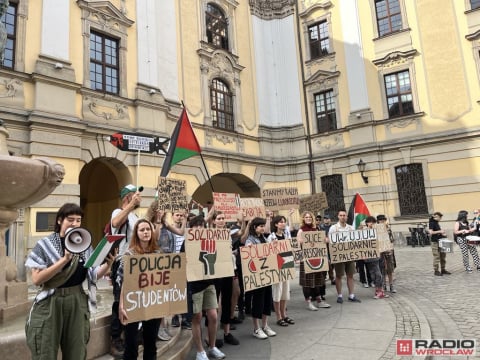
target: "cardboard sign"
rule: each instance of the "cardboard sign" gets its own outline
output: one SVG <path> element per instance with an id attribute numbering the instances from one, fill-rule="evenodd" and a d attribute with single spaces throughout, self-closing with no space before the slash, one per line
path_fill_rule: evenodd
<path id="1" fill-rule="evenodd" d="M 221 211 L 225 216 L 225 222 L 237 222 L 240 212 L 241 214 L 240 205 L 240 196 L 235 193 L 219 193 L 213 192 L 213 201 L 216 211 Z"/>
<path id="2" fill-rule="evenodd" d="M 265 207 L 270 210 L 287 210 L 292 208 L 297 209 L 299 208 L 299 202 L 298 189 L 293 187 L 289 188 L 262 189 L 262 198 L 264 202 Z"/>
<path id="3" fill-rule="evenodd" d="M 264 203 L 261 198 L 240 198 L 240 207 L 243 214 L 243 219 L 246 221 L 250 220 L 256 217 L 266 218 L 266 213 Z"/>
<path id="4" fill-rule="evenodd" d="M 293 280 L 295 276 L 294 261 L 290 240 L 279 240 L 268 243 L 240 247 L 240 253 L 242 265 L 244 288 L 245 292 L 284 281 Z"/>
<path id="5" fill-rule="evenodd" d="M 124 279 L 122 287 L 124 307 L 127 313 L 129 323 L 183 313 L 187 311 L 186 259 L 184 254 L 167 254 L 163 253 L 159 254 L 132 255 L 124 255 Z"/>
<path id="6" fill-rule="evenodd" d="M 376 224 L 377 236 L 377 237 L 379 244 L 379 253 L 388 252 L 392 250 L 393 250 L 393 244 L 390 240 L 390 237 L 388 233 L 387 226 L 384 224 Z"/>
<path id="7" fill-rule="evenodd" d="M 300 243 L 297 239 L 298 238 L 291 238 L 290 240 L 292 251 L 294 258 L 294 262 L 297 263 L 301 261 L 303 261 L 303 252 L 302 247 Z"/>
<path id="8" fill-rule="evenodd" d="M 300 198 L 299 203 L 299 211 L 301 215 L 305 211 L 310 211 L 316 214 L 323 210 L 328 208 L 328 204 L 326 194 L 322 192 L 305 197 Z"/>
<path id="9" fill-rule="evenodd" d="M 186 190 L 186 181 L 184 180 L 173 179 L 169 178 L 159 177 L 158 192 L 158 209 L 165 211 L 175 212 L 176 211 L 183 211 L 188 208 L 188 204 Z"/>
<path id="10" fill-rule="evenodd" d="M 193 281 L 234 276 L 232 256 L 232 246 L 230 234 L 230 230 L 226 229 L 202 228 L 187 228 L 185 236 L 185 243 L 186 255 L 188 263 L 187 272 L 187 278 L 189 282 Z"/>
<path id="11" fill-rule="evenodd" d="M 330 259 L 332 264 L 372 258 L 377 258 L 380 256 L 379 247 L 379 243 L 377 239 L 377 233 L 376 229 L 361 229 L 363 230 L 344 231 L 334 232 L 329 234 L 329 241 Z"/>
<path id="12" fill-rule="evenodd" d="M 302 232 L 303 241 L 302 246 L 303 257 L 305 273 L 311 273 L 315 272 L 328 271 L 329 267 L 328 259 L 327 246 L 325 242 L 325 231 L 308 231 L 306 232 Z"/>

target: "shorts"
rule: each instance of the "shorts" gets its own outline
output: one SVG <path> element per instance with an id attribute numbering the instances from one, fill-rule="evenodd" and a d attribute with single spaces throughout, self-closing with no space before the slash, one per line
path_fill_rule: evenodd
<path id="1" fill-rule="evenodd" d="M 346 271 L 347 276 L 353 276 L 356 271 L 355 261 L 348 261 L 350 262 L 338 263 L 337 263 L 333 265 L 335 270 L 336 277 L 343 277 Z"/>
<path id="2" fill-rule="evenodd" d="M 196 314 L 202 312 L 202 310 L 217 309 L 218 307 L 216 292 L 214 285 L 210 285 L 202 291 L 192 294 L 193 314 Z"/>
<path id="3" fill-rule="evenodd" d="M 275 284 L 272 285 L 272 297 L 274 302 L 278 302 L 282 300 L 290 300 L 290 283 L 287 279 L 287 281 L 283 281 L 279 283 Z"/>
<path id="4" fill-rule="evenodd" d="M 382 256 L 384 261 L 384 265 L 386 274 L 390 275 L 393 274 L 395 266 L 394 262 L 394 258 L 393 254 L 389 254 L 383 253 Z"/>

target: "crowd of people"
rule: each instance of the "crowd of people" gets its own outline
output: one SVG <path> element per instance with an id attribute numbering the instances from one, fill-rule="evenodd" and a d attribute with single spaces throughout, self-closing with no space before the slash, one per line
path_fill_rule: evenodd
<path id="1" fill-rule="evenodd" d="M 284 327 L 295 325 L 295 320 L 287 314 L 290 297 L 290 285 L 289 280 L 244 292 L 239 247 L 290 239 L 294 235 L 301 244 L 307 231 L 325 231 L 325 242 L 329 243 L 329 234 L 355 230 L 347 222 L 347 212 L 341 209 L 336 215 L 338 222 L 332 223 L 329 214 L 323 217 L 308 210 L 300 214 L 301 224 L 296 231 L 291 226 L 292 209 L 287 216 L 275 215 L 267 210 L 267 217 L 244 221 L 241 217 L 236 224 L 227 224 L 223 213 L 212 207 L 206 216 L 193 214 L 186 211 L 173 212 L 167 219 L 166 213 L 157 208 L 157 201 L 152 202 L 145 217 L 139 220 L 134 211 L 141 205 L 141 189 L 129 184 L 120 191 L 121 206 L 113 211 L 111 217 L 112 232 L 126 234 L 100 266 L 87 268 L 83 266 L 93 251 L 92 246 L 76 255 L 65 247 L 65 235 L 69 229 L 81 226 L 83 210 L 76 204 L 67 203 L 58 210 L 54 233 L 40 240 L 29 255 L 25 265 L 31 269 L 33 283 L 42 287 L 34 302 L 26 324 L 27 343 L 32 353 L 32 359 L 56 358 L 59 347 L 64 357 L 70 359 L 84 359 L 89 338 L 89 314 L 96 301 L 94 288 L 98 279 L 108 273 L 112 282 L 113 300 L 111 322 L 111 354 L 116 358 L 137 359 L 139 339 L 143 345 L 143 359 L 156 359 L 156 340 L 167 341 L 171 338 L 165 318 L 129 323 L 123 303 L 122 289 L 124 261 L 129 255 L 159 253 L 176 253 L 185 251 L 185 229 L 209 227 L 229 230 L 232 241 L 232 263 L 235 276 L 187 282 L 187 313 L 173 315 L 171 325 L 191 331 L 197 360 L 222 359 L 226 356 L 219 348 L 224 344 L 239 345 L 240 341 L 230 332 L 239 324 L 243 323 L 247 314 L 251 316 L 253 337 L 262 340 L 274 336 Z M 308 273 L 300 260 L 299 284 L 302 288 L 306 310 L 315 311 L 332 307 L 326 301 L 326 277 L 335 287 L 337 304 L 343 304 L 343 280 L 345 276 L 348 295 L 347 302 L 362 303 L 355 293 L 354 274 L 358 273 L 360 282 L 366 287 L 373 287 L 373 299 L 383 299 L 396 292 L 393 282 L 396 264 L 394 249 L 380 253 L 377 258 L 329 264 L 328 271 Z M 479 272 L 480 260 L 474 243 L 470 241 L 469 235 L 477 235 L 480 228 L 480 215 L 477 209 L 473 222 L 469 223 L 467 211 L 460 211 L 454 227 L 455 240 L 461 248 L 465 270 L 470 274 L 469 252 Z M 429 220 L 434 273 L 437 276 L 449 275 L 446 265 L 446 255 L 439 243 L 446 235 L 439 223 L 443 215 L 436 211 Z M 362 226 L 368 229 L 387 222 L 386 215 L 367 216 Z M 274 331 L 268 322 L 273 311 L 277 327 Z M 86 295 L 81 285 L 87 278 L 90 291 Z M 218 322 L 224 334 L 223 339 L 217 339 Z M 202 321 L 205 317 L 205 331 L 202 337 Z M 393 237 L 387 225 L 391 242 Z"/>

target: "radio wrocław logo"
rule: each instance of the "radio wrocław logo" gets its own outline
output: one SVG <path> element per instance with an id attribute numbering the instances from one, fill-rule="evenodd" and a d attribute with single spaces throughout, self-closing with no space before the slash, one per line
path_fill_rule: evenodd
<path id="1" fill-rule="evenodd" d="M 476 352 L 476 340 L 472 339 L 399 339 L 396 343 L 396 350 L 397 356 L 475 356 Z"/>

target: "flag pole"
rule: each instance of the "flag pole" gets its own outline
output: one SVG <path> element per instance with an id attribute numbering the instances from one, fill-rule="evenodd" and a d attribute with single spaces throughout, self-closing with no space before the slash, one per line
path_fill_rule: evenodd
<path id="1" fill-rule="evenodd" d="M 140 161 L 140 150 L 138 150 L 137 155 L 137 163 L 136 180 L 136 186 L 138 189 L 139 183 L 139 177 Z"/>

